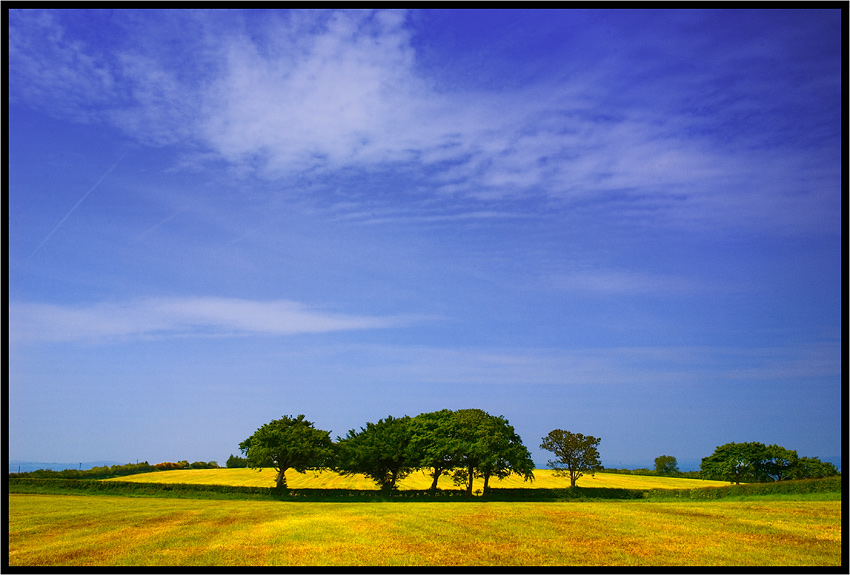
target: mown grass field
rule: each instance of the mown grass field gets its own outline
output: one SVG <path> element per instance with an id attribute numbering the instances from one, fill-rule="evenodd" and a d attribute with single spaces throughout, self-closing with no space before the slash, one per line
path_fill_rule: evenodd
<path id="1" fill-rule="evenodd" d="M 244 468 L 224 468 L 220 469 L 195 469 L 162 471 L 114 478 L 106 480 L 161 483 L 212 484 L 263 487 L 274 487 L 276 472 L 272 469 L 255 470 Z M 603 473 L 580 477 L 576 486 L 585 487 L 643 489 L 666 488 L 670 489 L 719 486 L 728 486 L 729 482 L 664 477 L 642 476 Z M 376 484 L 363 475 L 343 476 L 330 471 L 299 473 L 289 469 L 286 475 L 288 487 L 292 489 L 316 488 L 321 489 L 377 489 Z M 554 476 L 552 470 L 534 470 L 535 482 L 526 482 L 515 474 L 504 480 L 491 479 L 490 485 L 495 488 L 564 488 L 570 485 L 569 478 Z M 429 489 L 432 479 L 423 472 L 415 472 L 399 483 L 400 490 L 416 490 Z M 438 483 L 438 487 L 444 489 L 456 489 L 450 478 L 443 476 Z M 476 479 L 473 489 L 483 488 L 483 480 Z"/>
<path id="2" fill-rule="evenodd" d="M 704 502 L 614 501 L 558 503 L 500 502 L 314 503 L 262 501 L 235 501 L 17 494 L 9 494 L 9 566 L 183 566 L 344 565 L 434 566 L 491 565 L 540 566 L 553 565 L 604 566 L 839 566 L 841 562 L 841 501 L 718 501 Z"/>

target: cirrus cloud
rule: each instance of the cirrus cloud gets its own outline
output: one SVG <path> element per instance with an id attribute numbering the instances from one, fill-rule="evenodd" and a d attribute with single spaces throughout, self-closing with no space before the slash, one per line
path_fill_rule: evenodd
<path id="1" fill-rule="evenodd" d="M 10 101 L 80 121 L 111 123 L 141 142 L 157 145 L 191 142 L 195 155 L 184 149 L 184 158 L 223 159 L 238 172 L 274 181 L 292 181 L 294 176 L 343 179 L 347 199 L 371 195 L 346 179 L 349 169 L 411 175 L 399 195 L 409 200 L 412 191 L 428 189 L 420 202 L 444 202 L 450 209 L 462 199 L 490 204 L 536 197 L 555 207 L 571 209 L 602 201 L 603 214 L 632 222 L 696 227 L 772 228 L 795 233 L 820 230 L 825 218 L 836 224 L 835 191 L 840 184 L 840 161 L 830 150 L 839 139 L 832 117 L 823 112 L 802 134 L 782 95 L 794 92 L 803 103 L 841 97 L 838 76 L 791 59 L 779 59 L 757 42 L 716 46 L 697 33 L 672 58 L 667 43 L 633 25 L 623 28 L 623 40 L 644 51 L 655 81 L 646 83 L 646 69 L 634 66 L 634 56 L 595 55 L 597 66 L 501 90 L 441 81 L 441 76 L 423 63 L 423 42 L 405 11 L 300 11 L 263 13 L 260 27 L 245 13 L 161 11 L 116 13 L 108 25 L 119 31 L 109 40 L 80 39 L 71 32 L 81 23 L 53 12 L 10 10 Z M 691 43 L 712 54 L 712 65 L 682 76 L 699 57 Z M 176 60 L 162 30 L 179 31 L 181 58 Z M 708 14 L 668 15 L 674 30 Z M 766 142 L 760 134 L 780 122 L 783 136 Z M 664 81 L 670 89 L 659 95 L 656 85 Z M 742 121 L 754 124 L 741 132 Z M 803 137 L 806 147 L 792 145 Z"/>
<path id="2" fill-rule="evenodd" d="M 277 336 L 399 327 L 409 324 L 414 319 L 409 317 L 375 317 L 322 312 L 289 300 L 257 301 L 233 298 L 209 297 L 183 297 L 179 298 L 152 298 L 116 303 L 102 303 L 86 306 L 68 306 L 40 303 L 15 303 L 10 305 L 9 326 L 10 339 L 21 342 L 68 341 L 94 341 L 118 338 L 141 338 L 187 336 L 225 336 L 256 335 Z"/>

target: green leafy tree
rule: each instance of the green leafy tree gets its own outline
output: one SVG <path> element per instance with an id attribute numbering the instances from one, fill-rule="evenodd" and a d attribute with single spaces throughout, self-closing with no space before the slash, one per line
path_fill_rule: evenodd
<path id="1" fill-rule="evenodd" d="M 479 428 L 479 432 L 483 434 L 483 440 L 488 452 L 478 463 L 477 475 L 484 479 L 483 490 L 486 494 L 489 490 L 489 479 L 494 476 L 500 479 L 507 478 L 511 473 L 515 473 L 523 477 L 525 481 L 534 481 L 533 473 L 534 463 L 527 449 L 523 444 L 520 437 L 506 419 L 502 416 L 488 416 Z"/>
<path id="2" fill-rule="evenodd" d="M 788 480 L 794 478 L 794 471 L 798 463 L 799 458 L 796 452 L 777 445 L 769 445 L 766 449 L 763 471 L 771 480 L 777 481 Z"/>
<path id="3" fill-rule="evenodd" d="M 350 430 L 344 439 L 338 438 L 335 470 L 344 475 L 363 474 L 375 481 L 382 490 L 397 489 L 397 483 L 418 467 L 418 461 L 412 450 L 411 443 L 411 418 L 407 416 L 396 418 L 389 416 L 374 423 L 370 422 L 358 432 Z"/>
<path id="4" fill-rule="evenodd" d="M 742 482 L 765 482 L 824 477 L 839 475 L 837 470 L 832 464 L 821 462 L 818 458 L 798 457 L 797 452 L 777 445 L 765 445 L 759 442 L 733 443 L 718 446 L 711 456 L 702 459 L 700 474 L 703 478 L 725 480 L 738 484 Z"/>
<path id="5" fill-rule="evenodd" d="M 797 453 L 774 444 L 767 446 L 758 442 L 735 443 L 731 442 L 717 447 L 714 453 L 710 456 L 702 459 L 700 470 L 702 477 L 710 479 L 725 480 L 738 484 L 742 482 L 766 482 L 792 479 L 798 460 Z"/>
<path id="6" fill-rule="evenodd" d="M 660 474 L 674 474 L 679 473 L 677 460 L 675 457 L 667 455 L 662 455 L 654 459 L 656 472 Z"/>
<path id="7" fill-rule="evenodd" d="M 245 468 L 249 465 L 246 459 L 241 457 L 235 456 L 232 453 L 226 462 L 226 468 Z"/>
<path id="8" fill-rule="evenodd" d="M 488 447 L 485 440 L 483 427 L 490 415 L 479 409 L 463 409 L 455 412 L 458 434 L 457 467 L 451 476 L 456 485 L 465 485 L 466 495 L 471 497 L 473 490 L 473 483 L 476 470 L 484 459 L 489 456 Z"/>
<path id="9" fill-rule="evenodd" d="M 831 477 L 839 475 L 837 468 L 831 463 L 822 461 L 817 458 L 805 457 L 801 457 L 797 461 L 792 471 L 792 479 L 803 479 Z"/>
<path id="10" fill-rule="evenodd" d="M 766 445 L 757 442 L 739 443 L 732 442 L 717 447 L 712 455 L 702 459 L 700 467 L 701 476 L 707 479 L 723 480 L 738 484 L 742 482 L 763 482 L 768 480 L 768 476 L 765 470 L 767 455 Z"/>
<path id="11" fill-rule="evenodd" d="M 411 441 L 411 451 L 414 457 L 418 460 L 417 467 L 431 469 L 430 475 L 432 479 L 430 490 L 435 491 L 440 477 L 447 474 L 458 465 L 461 442 L 457 419 L 454 412 L 448 409 L 444 409 L 439 411 L 419 414 L 410 421 Z"/>
<path id="12" fill-rule="evenodd" d="M 527 450 L 513 428 L 504 417 L 491 415 L 480 409 L 463 409 L 455 412 L 457 435 L 456 468 L 452 475 L 455 484 L 464 485 L 468 496 L 472 496 L 474 477 L 484 478 L 484 491 L 489 490 L 489 479 L 493 476 L 503 478 L 513 473 L 523 476 L 526 481 L 533 480 L 533 462 Z"/>
<path id="13" fill-rule="evenodd" d="M 553 452 L 558 459 L 548 462 L 549 466 L 555 470 L 555 475 L 564 475 L 570 477 L 571 487 L 575 487 L 576 481 L 586 472 L 592 472 L 601 466 L 598 449 L 601 439 L 591 436 L 586 436 L 558 429 L 552 431 L 546 436 L 542 438 L 541 448 Z"/>
<path id="14" fill-rule="evenodd" d="M 301 473 L 311 469 L 320 469 L 329 467 L 333 457 L 333 445 L 328 432 L 314 428 L 312 423 L 306 420 L 303 414 L 293 418 L 286 416 L 263 425 L 251 436 L 239 444 L 239 448 L 246 456 L 248 466 L 254 469 L 272 467 L 277 471 L 276 486 L 279 490 L 286 488 L 285 471 L 291 468 Z"/>

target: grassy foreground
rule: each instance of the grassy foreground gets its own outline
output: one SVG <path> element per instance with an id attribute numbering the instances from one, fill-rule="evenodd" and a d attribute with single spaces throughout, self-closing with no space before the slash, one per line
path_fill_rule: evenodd
<path id="1" fill-rule="evenodd" d="M 162 566 L 358 565 L 427 566 L 494 565 L 541 566 L 545 565 L 802 566 L 841 566 L 841 501 L 699 502 L 617 501 L 560 503 L 504 502 L 456 503 L 285 503 L 274 502 L 9 494 L 9 565 Z"/>
<path id="2" fill-rule="evenodd" d="M 104 481 L 115 481 L 151 483 L 179 483 L 205 485 L 224 485 L 262 487 L 274 487 L 276 472 L 272 469 L 255 470 L 244 468 L 224 468 L 220 469 L 202 469 L 172 470 L 118 477 Z M 578 487 L 641 489 L 668 489 L 722 486 L 728 486 L 729 482 L 668 477 L 641 476 L 605 473 L 582 476 L 577 482 Z M 375 483 L 362 475 L 343 476 L 330 471 L 299 473 L 289 469 L 286 475 L 288 487 L 292 489 L 378 489 Z M 495 488 L 565 488 L 571 486 L 568 478 L 554 476 L 552 470 L 538 469 L 534 471 L 535 481 L 526 483 L 520 476 L 512 475 L 504 480 L 492 479 L 491 486 Z M 399 483 L 399 490 L 424 490 L 431 486 L 431 478 L 423 472 L 415 472 Z M 458 489 L 448 477 L 440 477 L 438 489 Z M 474 489 L 483 488 L 483 481 L 479 479 L 474 484 Z"/>

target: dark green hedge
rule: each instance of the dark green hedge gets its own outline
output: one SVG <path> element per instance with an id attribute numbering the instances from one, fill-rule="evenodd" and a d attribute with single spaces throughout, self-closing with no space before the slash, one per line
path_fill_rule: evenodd
<path id="1" fill-rule="evenodd" d="M 786 495 L 810 493 L 842 492 L 842 476 L 829 477 L 831 478 L 782 481 L 766 483 L 754 483 L 728 486 L 685 489 L 656 489 L 648 490 L 646 496 L 650 498 L 710 499 L 717 499 L 729 497 L 775 495 L 779 494 Z"/>
<path id="2" fill-rule="evenodd" d="M 270 498 L 273 490 L 269 488 L 258 487 L 216 485 L 197 485 L 166 483 L 148 483 L 117 481 L 104 481 L 85 479 L 50 479 L 23 477 L 21 478 L 10 478 L 8 486 L 9 493 L 45 493 L 90 494 L 173 497 L 202 497 L 207 494 L 237 495 L 229 498 Z"/>
<path id="3" fill-rule="evenodd" d="M 8 493 L 38 493 L 133 496 L 138 497 L 171 497 L 182 498 L 325 501 L 409 501 L 460 500 L 467 499 L 464 490 L 415 490 L 389 491 L 342 489 L 296 489 L 279 491 L 270 487 L 161 483 L 146 483 L 119 481 L 103 481 L 83 479 L 48 479 L 29 477 L 9 477 Z M 789 495 L 811 493 L 842 492 L 842 477 L 831 478 L 683 489 L 655 489 L 593 488 L 583 487 L 552 489 L 537 488 L 491 489 L 482 497 L 473 500 L 506 501 L 566 501 L 589 500 L 682 499 L 699 500 L 771 495 Z"/>
<path id="4" fill-rule="evenodd" d="M 487 500 L 504 501 L 551 501 L 574 500 L 603 499 L 640 499 L 645 497 L 646 490 L 619 488 L 594 488 L 578 486 L 574 488 L 491 488 L 486 495 Z"/>
<path id="5" fill-rule="evenodd" d="M 37 493 L 134 496 L 149 497 L 169 497 L 235 499 L 310 500 L 339 500 L 352 501 L 365 500 L 374 501 L 422 499 L 455 499 L 465 496 L 464 490 L 439 490 L 435 493 L 426 490 L 384 492 L 373 490 L 339 489 L 294 489 L 280 491 L 270 487 L 260 487 L 217 485 L 166 483 L 151 483 L 66 479 L 49 479 L 26 477 L 10 478 L 8 486 L 9 493 Z"/>
<path id="6" fill-rule="evenodd" d="M 49 479 L 22 477 L 9 480 L 9 493 L 46 493 L 91 494 L 162 497 L 235 498 L 291 500 L 393 501 L 418 500 L 459 500 L 467 497 L 463 489 L 438 490 L 434 492 L 427 490 L 405 490 L 391 491 L 344 489 L 294 489 L 281 491 L 267 487 L 163 483 L 151 483 L 66 479 Z M 491 489 L 484 498 L 493 501 L 548 501 L 594 499 L 637 499 L 645 496 L 642 490 L 578 487 L 573 489 Z"/>

